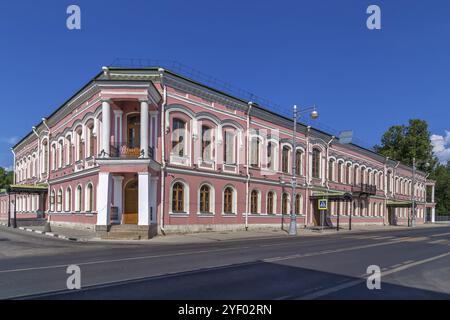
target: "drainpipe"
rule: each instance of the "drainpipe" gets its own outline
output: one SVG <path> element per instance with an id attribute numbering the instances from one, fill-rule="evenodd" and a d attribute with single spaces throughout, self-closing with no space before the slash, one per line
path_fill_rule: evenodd
<path id="1" fill-rule="evenodd" d="M 51 155 L 50 148 L 50 133 L 51 129 L 50 128 L 47 124 L 47 120 L 46 118 L 42 118 L 42 122 L 46 128 L 47 130 L 47 142 L 48 152 L 48 156 L 46 160 L 44 159 L 45 162 L 47 159 L 47 175 L 45 181 L 47 183 L 48 187 L 48 195 L 52 194 L 51 193 L 49 184 L 50 170 L 50 153 Z M 45 232 L 51 232 L 51 226 L 50 224 L 51 218 L 50 214 L 47 214 L 47 221 L 46 225 L 44 229 Z M 49 196 L 48 199 L 50 199 Z"/>
<path id="2" fill-rule="evenodd" d="M 306 197 L 305 201 L 306 205 L 305 212 L 305 228 L 306 228 L 309 222 L 308 220 L 308 216 L 310 204 L 309 198 L 310 194 L 310 190 L 309 171 L 309 136 L 311 128 L 311 126 L 307 126 L 306 135 L 306 145 L 305 156 L 306 176 L 305 174 L 306 182 Z"/>
<path id="3" fill-rule="evenodd" d="M 47 176 L 45 182 L 48 184 L 50 173 L 50 153 L 51 155 L 50 148 L 50 129 L 46 122 L 47 120 L 46 118 L 42 118 L 42 122 L 47 129 L 47 145 L 48 149 L 47 166 Z"/>
<path id="4" fill-rule="evenodd" d="M 36 130 L 36 127 L 32 127 L 33 133 L 37 136 L 38 146 L 37 163 L 37 168 L 35 168 L 36 173 L 36 177 L 40 180 L 40 167 L 41 163 L 40 156 L 40 144 L 39 135 Z M 38 173 L 39 171 L 39 175 Z"/>
<path id="5" fill-rule="evenodd" d="M 157 69 L 160 73 L 161 80 L 161 84 L 163 88 L 163 102 L 161 106 L 161 153 L 161 198 L 160 223 L 160 227 L 162 234 L 165 234 L 164 220 L 165 200 L 165 172 L 166 168 L 165 155 L 165 116 L 166 118 L 165 109 L 167 101 L 167 89 L 164 83 L 164 69 L 162 68 Z"/>
<path id="6" fill-rule="evenodd" d="M 245 229 L 247 232 L 248 228 L 248 221 L 249 203 L 249 199 L 250 177 L 250 170 L 249 172 L 250 164 L 250 114 L 253 106 L 253 102 L 248 102 L 247 123 L 247 151 L 246 172 L 247 176 L 246 187 L 246 203 L 245 224 Z"/>
<path id="7" fill-rule="evenodd" d="M 13 153 L 13 160 L 14 158 L 13 168 L 14 172 L 13 173 L 13 184 L 16 184 L 16 154 L 13 148 L 11 148 L 11 152 Z"/>

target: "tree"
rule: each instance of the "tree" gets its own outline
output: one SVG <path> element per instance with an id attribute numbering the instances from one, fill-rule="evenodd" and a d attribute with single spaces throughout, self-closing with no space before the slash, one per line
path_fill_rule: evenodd
<path id="1" fill-rule="evenodd" d="M 8 172 L 7 170 L 1 167 L 0 168 L 0 189 L 4 189 L 8 186 L 13 183 L 13 172 L 11 171 Z"/>
<path id="2" fill-rule="evenodd" d="M 395 125 L 389 128 L 383 135 L 381 141 L 381 145 L 376 145 L 374 148 L 375 151 L 391 159 L 399 161 L 407 165 L 412 166 L 413 158 L 416 158 L 417 168 L 420 170 L 429 173 L 431 173 L 438 163 L 437 157 L 433 154 L 433 147 L 430 138 L 431 134 L 428 130 L 428 125 L 425 120 L 415 119 L 410 119 L 408 125 Z M 426 166 L 427 162 L 430 166 Z"/>
<path id="3" fill-rule="evenodd" d="M 430 174 L 429 178 L 436 181 L 435 194 L 436 208 L 437 214 L 450 213 L 450 161 L 446 165 L 440 164 L 434 153 L 430 138 L 431 134 L 428 130 L 428 125 L 426 121 L 418 119 L 410 119 L 407 125 L 395 125 L 390 127 L 383 135 L 381 139 L 381 145 L 374 146 L 375 151 L 391 159 L 399 161 L 407 165 L 412 166 L 413 157 L 416 159 L 417 168 L 422 171 Z M 425 166 L 428 162 L 429 166 Z"/>

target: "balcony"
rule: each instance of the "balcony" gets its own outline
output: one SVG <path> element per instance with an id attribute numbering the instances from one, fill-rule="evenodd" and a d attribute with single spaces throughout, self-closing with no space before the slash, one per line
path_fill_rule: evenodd
<path id="1" fill-rule="evenodd" d="M 357 186 L 352 186 L 352 193 L 356 195 L 363 196 L 367 196 L 376 195 L 377 191 L 377 187 L 374 185 L 365 184 L 361 184 Z"/>
<path id="2" fill-rule="evenodd" d="M 115 144 L 110 146 L 110 157 L 112 158 L 127 159 L 135 159 L 142 158 L 144 155 L 143 150 L 140 149 L 140 147 L 133 146 L 129 144 L 125 143 L 117 143 Z M 154 159 L 154 148 L 152 147 L 148 147 L 148 154 L 150 159 Z"/>

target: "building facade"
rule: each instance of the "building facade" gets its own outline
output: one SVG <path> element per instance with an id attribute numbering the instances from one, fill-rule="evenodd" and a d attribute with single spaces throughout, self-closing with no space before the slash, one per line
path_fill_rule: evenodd
<path id="1" fill-rule="evenodd" d="M 272 227 L 287 227 L 292 207 L 296 214 L 299 227 L 317 225 L 335 225 L 339 216 L 340 223 L 373 224 L 406 224 L 411 216 L 412 191 L 415 195 L 417 223 L 434 222 L 434 183 L 422 172 L 417 172 L 413 178 L 412 168 L 353 144 L 342 144 L 336 137 L 299 123 L 293 144 L 293 121 L 251 102 L 242 100 L 161 68 L 130 69 L 120 68 L 106 68 L 52 114 L 41 122 L 13 148 L 15 172 L 14 192 L 0 194 L 0 219 L 4 220 L 14 212 L 17 218 L 45 218 L 52 224 L 107 232 L 116 225 L 135 225 L 151 234 L 156 233 Z M 331 204 L 324 214 L 319 213 L 317 201 L 326 197 Z M 32 187 L 46 188 L 46 193 L 32 193 Z M 294 194 L 292 184 L 294 166 L 297 185 Z"/>

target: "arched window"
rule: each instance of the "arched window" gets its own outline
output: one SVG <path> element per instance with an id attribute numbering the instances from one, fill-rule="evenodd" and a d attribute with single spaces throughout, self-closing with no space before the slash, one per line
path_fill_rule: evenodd
<path id="1" fill-rule="evenodd" d="M 235 213 L 233 209 L 234 195 L 234 191 L 231 187 L 227 187 L 224 191 L 224 197 L 223 212 L 226 214 L 231 214 Z"/>
<path id="2" fill-rule="evenodd" d="M 347 163 L 346 168 L 346 179 L 345 177 L 346 181 L 346 184 L 351 184 L 351 164 L 349 163 Z"/>
<path id="3" fill-rule="evenodd" d="M 178 182 L 173 185 L 172 190 L 172 211 L 175 212 L 184 212 L 184 185 L 180 182 Z"/>
<path id="4" fill-rule="evenodd" d="M 46 139 L 42 144 L 43 149 L 42 154 L 42 169 L 44 174 L 46 174 L 48 169 L 48 143 Z"/>
<path id="5" fill-rule="evenodd" d="M 274 192 L 272 191 L 270 191 L 267 196 L 267 213 L 270 214 L 274 214 L 275 212 L 274 207 L 274 203 L 275 199 Z"/>
<path id="6" fill-rule="evenodd" d="M 267 168 L 273 170 L 274 170 L 275 166 L 274 155 L 275 155 L 274 144 L 273 142 L 269 141 L 267 145 Z"/>
<path id="7" fill-rule="evenodd" d="M 82 138 L 82 129 L 80 126 L 76 131 L 76 137 L 77 155 L 77 161 L 79 161 L 83 159 L 84 158 L 83 155 L 84 144 Z"/>
<path id="8" fill-rule="evenodd" d="M 338 165 L 338 175 L 337 180 L 339 183 L 343 183 L 343 162 L 339 162 Z"/>
<path id="9" fill-rule="evenodd" d="M 251 193 L 250 210 L 252 214 L 258 214 L 259 212 L 259 204 L 258 206 L 259 198 L 259 194 L 257 190 L 253 190 Z"/>
<path id="10" fill-rule="evenodd" d="M 203 185 L 200 189 L 200 212 L 203 213 L 211 213 L 211 190 L 209 186 L 207 185 Z"/>
<path id="11" fill-rule="evenodd" d="M 63 193 L 62 189 L 60 189 L 58 190 L 57 201 L 57 211 L 60 212 L 62 211 L 62 201 Z"/>
<path id="12" fill-rule="evenodd" d="M 312 177 L 315 178 L 320 178 L 320 161 L 321 153 L 319 149 L 315 148 L 314 147 L 312 154 Z"/>
<path id="13" fill-rule="evenodd" d="M 58 144 L 58 168 L 62 168 L 64 164 L 64 141 L 62 140 L 60 140 Z"/>
<path id="14" fill-rule="evenodd" d="M 301 194 L 296 194 L 295 205 L 295 214 L 299 215 L 301 213 L 302 209 L 302 203 L 301 198 L 302 200 Z"/>
<path id="15" fill-rule="evenodd" d="M 81 185 L 78 185 L 76 191 L 76 201 L 75 210 L 76 212 L 80 212 L 82 209 L 82 189 Z"/>
<path id="16" fill-rule="evenodd" d="M 57 159 L 56 144 L 53 144 L 51 148 L 52 165 L 52 170 L 56 170 L 57 168 Z M 26 175 L 25 173 L 25 177 L 26 179 Z"/>
<path id="17" fill-rule="evenodd" d="M 69 186 L 66 191 L 65 200 L 65 211 L 67 212 L 71 211 L 72 203 L 72 190 Z"/>
<path id="18" fill-rule="evenodd" d="M 388 172 L 387 183 L 387 190 L 388 192 L 392 192 L 392 173 L 390 172 Z"/>
<path id="19" fill-rule="evenodd" d="M 334 159 L 330 159 L 329 162 L 328 173 L 328 177 L 329 181 L 334 181 L 334 169 L 335 161 Z"/>
<path id="20" fill-rule="evenodd" d="M 93 185 L 90 183 L 89 183 L 86 188 L 86 192 L 85 211 L 88 212 L 92 212 L 94 207 L 94 200 L 93 189 Z"/>
<path id="21" fill-rule="evenodd" d="M 284 146 L 282 150 L 282 172 L 285 173 L 289 173 L 289 159 L 290 149 L 288 146 Z"/>
<path id="22" fill-rule="evenodd" d="M 303 152 L 301 150 L 297 150 L 296 153 L 296 175 L 300 176 L 302 172 L 302 162 Z"/>
<path id="23" fill-rule="evenodd" d="M 225 129 L 224 146 L 224 163 L 230 165 L 232 165 L 236 164 L 235 147 L 236 135 L 234 131 L 230 129 L 226 130 Z"/>
<path id="24" fill-rule="evenodd" d="M 253 167 L 259 167 L 260 163 L 260 141 L 257 137 L 253 137 L 251 140 L 251 144 L 250 165 Z"/>
<path id="25" fill-rule="evenodd" d="M 356 165 L 354 168 L 354 172 L 353 172 L 354 174 L 353 177 L 354 175 L 353 180 L 353 185 L 357 185 L 358 183 L 358 168 Z"/>
<path id="26" fill-rule="evenodd" d="M 66 165 L 71 165 L 73 161 L 72 143 L 71 138 L 69 135 L 66 139 Z"/>
<path id="27" fill-rule="evenodd" d="M 213 137 L 212 133 L 213 131 L 210 127 L 206 126 L 202 126 L 201 146 L 202 156 L 202 160 L 205 161 L 211 161 L 213 158 L 213 150 L 212 143 Z"/>
<path id="28" fill-rule="evenodd" d="M 183 120 L 175 118 L 174 120 L 173 118 L 172 139 L 172 150 L 173 154 L 174 154 L 181 157 L 185 156 L 185 131 L 186 124 Z"/>
<path id="29" fill-rule="evenodd" d="M 289 197 L 287 193 L 283 193 L 282 198 L 282 214 L 288 214 L 289 198 Z"/>
<path id="30" fill-rule="evenodd" d="M 95 155 L 96 145 L 96 138 L 94 132 L 94 124 L 95 123 L 91 122 L 86 126 L 87 134 L 87 145 L 86 156 L 87 158 L 96 156 Z"/>
<path id="31" fill-rule="evenodd" d="M 365 178 L 365 174 L 366 170 L 365 168 L 361 168 L 360 173 L 360 183 L 362 184 L 366 183 Z"/>

